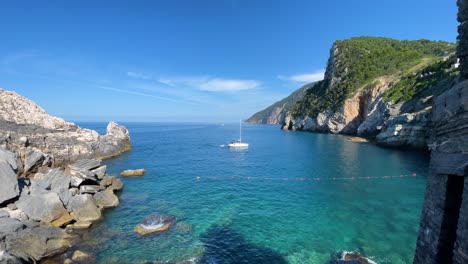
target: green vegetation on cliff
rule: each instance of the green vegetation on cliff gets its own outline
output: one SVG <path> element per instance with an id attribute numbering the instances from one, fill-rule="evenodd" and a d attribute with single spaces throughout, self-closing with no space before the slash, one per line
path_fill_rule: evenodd
<path id="1" fill-rule="evenodd" d="M 448 42 L 423 40 L 409 41 L 401 41 L 387 38 L 371 37 L 357 37 L 349 39 L 335 42 L 331 50 L 330 57 L 328 62 L 325 80 L 318 83 L 314 88 L 307 91 L 302 100 L 297 103 L 291 111 L 294 116 L 301 115 L 306 115 L 315 116 L 319 113 L 329 109 L 334 109 L 342 104 L 348 96 L 352 95 L 360 88 L 369 83 L 379 76 L 390 75 L 405 75 L 412 68 L 422 63 L 424 59 L 429 60 L 439 57 L 447 56 L 455 51 L 456 45 Z"/>
<path id="2" fill-rule="evenodd" d="M 309 88 L 313 87 L 317 83 L 313 82 L 315 83 L 310 83 L 303 86 L 292 93 L 292 94 L 268 107 L 263 110 L 256 113 L 246 120 L 247 123 L 260 123 L 264 124 L 268 123 L 268 119 L 274 119 L 280 122 L 283 121 L 280 119 L 284 118 L 284 114 L 291 109 L 291 107 L 295 105 L 302 98 L 304 94 Z M 277 108 L 282 110 L 280 112 L 276 112 Z"/>
<path id="3" fill-rule="evenodd" d="M 446 90 L 452 86 L 446 83 L 451 82 L 460 74 L 459 70 L 452 67 L 452 66 L 456 61 L 455 55 L 446 60 L 439 60 L 417 72 L 409 74 L 396 83 L 394 87 L 386 92 L 384 96 L 385 101 L 390 102 L 398 103 L 414 99 L 420 99 L 426 96 L 432 95 L 437 96 L 444 92 Z"/>

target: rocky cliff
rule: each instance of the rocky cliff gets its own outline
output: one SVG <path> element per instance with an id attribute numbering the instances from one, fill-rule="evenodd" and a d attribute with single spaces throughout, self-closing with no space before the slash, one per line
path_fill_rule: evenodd
<path id="1" fill-rule="evenodd" d="M 128 129 L 113 122 L 109 122 L 106 135 L 100 135 L 95 131 L 81 128 L 60 118 L 48 115 L 44 110 L 33 102 L 13 92 L 0 89 L 0 146 L 15 153 L 21 164 L 19 174 L 25 174 L 34 172 L 40 167 L 45 165 L 52 166 L 62 166 L 84 158 L 108 158 L 119 154 L 131 148 Z"/>
<path id="2" fill-rule="evenodd" d="M 429 132 L 432 99 L 457 82 L 458 71 L 455 67 L 454 44 L 444 42 L 420 41 L 400 41 L 382 38 L 373 38 L 365 37 L 336 42 L 332 47 L 325 75 L 325 79 L 306 92 L 303 97 L 285 116 L 282 128 L 288 130 L 298 130 L 355 135 L 375 140 L 378 144 L 395 147 L 411 147 L 421 149 L 426 148 Z"/>
<path id="3" fill-rule="evenodd" d="M 256 113 L 246 120 L 247 123 L 260 124 L 282 124 L 287 113 L 297 102 L 297 101 L 301 100 L 306 91 L 315 85 L 315 83 L 311 83 L 303 86 L 295 91 L 287 97 L 277 102 L 263 110 Z"/>

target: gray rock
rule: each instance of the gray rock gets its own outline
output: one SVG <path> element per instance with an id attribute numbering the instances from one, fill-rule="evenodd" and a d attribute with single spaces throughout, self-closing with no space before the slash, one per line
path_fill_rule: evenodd
<path id="1" fill-rule="evenodd" d="M 72 197 L 72 193 L 70 189 L 66 188 L 62 188 L 58 189 L 54 189 L 53 192 L 57 193 L 60 199 L 65 206 L 67 206 L 71 197 Z"/>
<path id="2" fill-rule="evenodd" d="M 97 168 L 101 166 L 101 160 L 93 159 L 82 159 L 69 166 L 69 167 L 71 170 L 82 171 L 89 171 Z"/>
<path id="3" fill-rule="evenodd" d="M 74 187 L 78 187 L 85 181 L 99 182 L 98 181 L 98 180 L 95 175 L 95 174 L 89 171 L 81 171 L 70 169 L 69 171 L 71 175 L 71 185 Z"/>
<path id="4" fill-rule="evenodd" d="M 119 201 L 117 196 L 112 193 L 112 191 L 108 190 L 104 190 L 106 191 L 99 192 L 94 195 L 94 197 L 98 206 L 101 208 L 110 208 L 115 207 L 119 205 Z"/>
<path id="5" fill-rule="evenodd" d="M 12 168 L 15 172 L 18 169 L 16 159 L 17 161 L 16 155 L 13 153 L 2 148 L 0 148 L 0 161 L 4 161 L 8 163 Z"/>
<path id="6" fill-rule="evenodd" d="M 6 236 L 12 234 L 12 233 L 24 228 L 24 224 L 16 219 L 11 218 L 7 217 L 8 218 L 0 218 L 0 240 L 4 238 Z"/>
<path id="7" fill-rule="evenodd" d="M 72 217 L 77 221 L 86 222 L 92 222 L 100 219 L 101 215 L 101 212 L 96 203 L 93 197 L 89 194 L 82 194 L 71 197 L 68 206 L 68 208 L 71 212 Z"/>
<path id="8" fill-rule="evenodd" d="M 19 194 L 19 190 L 17 177 L 12 168 L 8 163 L 4 161 L 0 161 L 0 204 L 11 199 L 16 198 Z"/>
<path id="9" fill-rule="evenodd" d="M 90 194 L 94 194 L 100 191 L 101 190 L 101 186 L 97 185 L 83 185 L 81 186 L 80 187 L 80 194 L 84 194 L 86 193 Z"/>
<path id="10" fill-rule="evenodd" d="M 23 262 L 18 258 L 9 254 L 3 250 L 0 250 L 0 263 L 5 264 L 22 264 Z"/>
<path id="11" fill-rule="evenodd" d="M 11 216 L 10 215 L 8 211 L 4 210 L 0 210 L 0 218 L 3 218 Z"/>
<path id="12" fill-rule="evenodd" d="M 122 181 L 114 176 L 105 176 L 101 182 L 100 183 L 101 186 L 105 187 L 109 190 L 114 191 L 119 191 L 123 189 L 123 185 Z"/>
<path id="13" fill-rule="evenodd" d="M 70 245 L 70 236 L 62 229 L 55 227 L 36 227 L 31 229 L 26 229 L 13 235 L 7 236 L 5 240 L 7 249 L 11 254 L 19 257 L 27 261 L 38 261 L 44 258 L 53 256 L 66 251 Z"/>
<path id="14" fill-rule="evenodd" d="M 46 155 L 42 152 L 36 148 L 28 147 L 26 149 L 24 154 L 26 158 L 25 157 L 24 166 L 24 172 L 26 173 L 31 172 L 35 172 L 43 163 L 46 159 Z"/>
<path id="15" fill-rule="evenodd" d="M 48 173 L 45 176 L 50 185 L 51 190 L 62 189 L 67 189 L 70 187 L 71 177 L 69 174 L 66 174 L 58 168 L 52 170 Z"/>
<path id="16" fill-rule="evenodd" d="M 109 123 L 106 135 L 101 136 L 95 131 L 81 128 L 72 123 L 66 122 L 62 119 L 48 115 L 45 111 L 33 102 L 13 92 L 7 91 L 0 89 L 0 138 L 3 144 L 11 151 L 15 151 L 30 147 L 40 150 L 46 154 L 44 161 L 51 162 L 56 166 L 63 166 L 84 158 L 108 157 L 117 155 L 130 149 L 130 140 L 127 129 L 113 122 Z M 28 163 L 33 161 L 32 155 Z M 33 168 L 28 165 L 28 169 Z M 53 156 L 53 160 L 49 159 Z"/>
<path id="17" fill-rule="evenodd" d="M 46 180 L 42 180 L 32 179 L 30 181 L 29 191 L 31 195 L 38 195 L 42 194 L 47 193 L 50 191 L 50 182 Z"/>
<path id="18" fill-rule="evenodd" d="M 106 175 L 107 168 L 108 167 L 104 165 L 92 170 L 92 171 L 96 176 L 98 179 L 102 180 L 105 175 Z"/>
<path id="19" fill-rule="evenodd" d="M 63 215 L 67 213 L 67 212 L 62 203 L 62 202 L 57 194 L 52 192 L 39 195 L 28 196 L 20 200 L 17 204 L 18 208 L 23 211 L 32 219 L 38 221 L 49 223 L 57 219 Z"/>
<path id="20" fill-rule="evenodd" d="M 7 207 L 9 210 L 17 210 L 18 208 L 16 204 L 12 203 L 10 204 L 8 204 Z"/>
<path id="21" fill-rule="evenodd" d="M 10 218 L 13 218 L 23 222 L 29 220 L 29 218 L 25 212 L 19 209 L 15 209 L 17 210 L 9 210 Z"/>

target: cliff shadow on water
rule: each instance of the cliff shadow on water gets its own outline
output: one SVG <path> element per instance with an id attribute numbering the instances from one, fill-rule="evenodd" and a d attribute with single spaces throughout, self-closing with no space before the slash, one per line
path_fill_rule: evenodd
<path id="1" fill-rule="evenodd" d="M 204 254 L 197 263 L 203 264 L 222 263 L 226 264 L 245 263 L 285 264 L 288 263 L 282 255 L 269 248 L 259 246 L 251 243 L 246 240 L 243 235 L 228 226 L 214 226 L 208 230 L 202 235 L 200 239 L 205 245 L 205 250 Z"/>

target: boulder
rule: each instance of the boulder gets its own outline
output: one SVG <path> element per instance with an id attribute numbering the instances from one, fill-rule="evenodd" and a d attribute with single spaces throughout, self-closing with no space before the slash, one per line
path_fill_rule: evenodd
<path id="1" fill-rule="evenodd" d="M 70 223 L 74 220 L 70 215 L 71 214 L 66 213 L 62 215 L 57 219 L 50 223 L 52 224 L 49 225 L 56 227 L 62 227 Z"/>
<path id="2" fill-rule="evenodd" d="M 92 224 L 92 222 L 80 221 L 78 221 L 72 224 L 67 226 L 67 229 L 84 229 L 89 228 Z"/>
<path id="3" fill-rule="evenodd" d="M 17 203 L 18 208 L 26 213 L 31 219 L 42 222 L 49 223 L 61 217 L 65 214 L 67 214 L 67 212 L 62 203 L 62 202 L 57 194 L 52 192 L 39 195 L 26 196 L 21 198 Z"/>
<path id="4" fill-rule="evenodd" d="M 101 186 L 105 187 L 109 190 L 113 192 L 115 191 L 119 191 L 123 189 L 123 184 L 121 180 L 116 178 L 115 176 L 105 176 L 100 183 Z"/>
<path id="5" fill-rule="evenodd" d="M 70 236 L 62 229 L 55 227 L 46 227 L 42 226 L 23 230 L 14 234 L 7 236 L 5 240 L 6 246 L 8 252 L 27 261 L 31 261 L 33 262 L 65 252 L 70 247 Z"/>
<path id="6" fill-rule="evenodd" d="M 50 182 L 44 179 L 31 179 L 30 182 L 29 191 L 31 195 L 38 195 L 48 193 L 50 190 Z"/>
<path id="7" fill-rule="evenodd" d="M 18 182 L 15 172 L 14 172 L 12 167 L 6 161 L 0 160 L 0 204 L 4 203 L 4 202 L 15 198 L 19 195 L 19 191 Z"/>
<path id="8" fill-rule="evenodd" d="M 6 210 L 0 210 L 0 218 L 10 217 L 9 216 L 9 212 Z"/>
<path id="9" fill-rule="evenodd" d="M 17 168 L 17 163 L 16 161 L 17 159 L 15 154 L 9 151 L 0 148 L 0 161 L 5 161 L 11 166 L 14 171 L 17 171 L 18 167 Z"/>
<path id="10" fill-rule="evenodd" d="M 51 190 L 66 189 L 70 188 L 71 178 L 72 177 L 68 174 L 63 173 L 63 171 L 58 168 L 57 168 L 50 171 L 45 175 L 45 179 L 49 182 Z"/>
<path id="11" fill-rule="evenodd" d="M 117 196 L 113 194 L 114 193 L 110 190 L 104 190 L 106 191 L 99 192 L 94 195 L 94 197 L 98 206 L 101 208 L 110 208 L 115 207 L 119 205 L 119 201 Z"/>
<path id="12" fill-rule="evenodd" d="M 134 232 L 135 232 L 140 235 L 146 235 L 154 233 L 158 233 L 168 231 L 176 222 L 176 217 L 171 215 L 155 214 L 153 214 L 146 217 L 134 228 Z"/>
<path id="13" fill-rule="evenodd" d="M 92 222 L 100 219 L 101 215 L 101 211 L 96 204 L 95 199 L 89 194 L 82 194 L 71 197 L 68 206 L 68 208 L 71 212 L 72 217 L 77 221 L 88 222 Z"/>
<path id="14" fill-rule="evenodd" d="M 121 172 L 120 175 L 123 176 L 127 176 L 125 177 L 132 176 L 141 176 L 145 174 L 146 172 L 146 170 L 144 169 L 137 169 L 135 170 L 126 170 Z"/>
<path id="15" fill-rule="evenodd" d="M 84 181 L 87 181 L 98 182 L 98 180 L 95 175 L 95 174 L 89 171 L 81 171 L 70 169 L 67 170 L 71 176 L 71 186 L 75 187 L 79 187 Z"/>
<path id="16" fill-rule="evenodd" d="M 83 160 L 79 160 L 71 165 L 67 166 L 72 170 L 79 171 L 90 171 L 97 168 L 101 166 L 101 160 L 95 159 L 81 159 Z"/>
<path id="17" fill-rule="evenodd" d="M 86 193 L 90 194 L 94 194 L 100 191 L 101 190 L 101 186 L 99 185 L 83 185 L 81 186 L 80 187 L 80 194 L 84 194 Z"/>
<path id="18" fill-rule="evenodd" d="M 107 166 L 104 165 L 92 170 L 92 171 L 96 176 L 97 178 L 101 180 L 106 174 L 107 170 Z"/>
<path id="19" fill-rule="evenodd" d="M 12 233 L 24 228 L 24 224 L 16 219 L 11 218 L 7 217 L 3 217 L 5 218 L 0 218 L 0 240 L 1 240 L 6 236 Z"/>
<path id="20" fill-rule="evenodd" d="M 38 168 L 43 165 L 44 161 L 46 161 L 47 157 L 43 152 L 38 149 L 31 147 L 27 147 L 23 155 L 24 155 L 24 173 L 29 173 L 37 171 Z"/>

